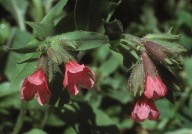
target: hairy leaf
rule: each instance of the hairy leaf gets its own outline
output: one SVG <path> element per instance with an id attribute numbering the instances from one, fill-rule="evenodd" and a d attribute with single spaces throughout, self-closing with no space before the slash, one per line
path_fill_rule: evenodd
<path id="1" fill-rule="evenodd" d="M 141 96 L 144 91 L 144 72 L 143 65 L 142 63 L 138 63 L 134 68 L 128 81 L 128 87 L 131 93 L 133 93 L 134 96 L 138 95 Z"/>
<path id="2" fill-rule="evenodd" d="M 109 45 L 108 39 L 107 36 L 104 35 L 99 33 L 83 31 L 76 31 L 72 32 L 69 32 L 61 35 L 55 36 L 54 36 L 48 40 L 56 41 L 61 45 L 65 47 L 72 46 L 72 48 L 76 47 L 75 48 L 76 51 L 83 50 L 87 50 L 99 47 L 105 45 Z"/>

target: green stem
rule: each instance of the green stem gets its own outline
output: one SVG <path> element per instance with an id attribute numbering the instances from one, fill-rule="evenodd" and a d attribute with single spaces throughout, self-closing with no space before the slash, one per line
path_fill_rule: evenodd
<path id="1" fill-rule="evenodd" d="M 21 107 L 21 109 L 18 117 L 17 120 L 16 124 L 12 133 L 13 134 L 18 134 L 23 125 L 24 120 L 27 108 L 28 104 L 28 102 L 22 102 Z"/>
<path id="2" fill-rule="evenodd" d="M 77 30 L 77 26 L 76 15 L 77 4 L 77 0 L 75 0 L 74 15 L 74 20 L 75 30 Z"/>
<path id="3" fill-rule="evenodd" d="M 19 26 L 21 30 L 25 31 L 26 30 L 25 23 L 23 22 L 25 22 L 23 17 L 22 16 L 22 15 L 15 0 L 11 0 L 11 1 L 13 5 L 14 10 L 16 15 L 16 19 Z"/>
<path id="4" fill-rule="evenodd" d="M 133 46 L 129 44 L 126 44 L 126 45 L 122 43 L 120 43 L 120 46 L 125 49 L 129 51 L 133 50 L 134 51 L 135 51 L 138 56 L 141 54 L 140 50 L 139 50 Z"/>
<path id="5" fill-rule="evenodd" d="M 40 129 L 43 129 L 45 126 L 49 116 L 50 116 L 51 112 L 52 112 L 52 108 L 50 107 L 49 106 L 48 110 L 46 110 L 43 118 L 40 125 Z"/>

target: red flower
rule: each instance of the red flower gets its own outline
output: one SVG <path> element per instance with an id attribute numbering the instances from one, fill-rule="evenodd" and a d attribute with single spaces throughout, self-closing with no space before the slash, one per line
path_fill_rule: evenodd
<path id="1" fill-rule="evenodd" d="M 157 70 L 153 62 L 148 56 L 148 54 L 144 52 L 142 55 L 142 59 L 144 67 L 145 77 L 145 88 L 144 95 L 149 99 L 157 99 L 166 95 L 167 93 L 167 89 L 165 85 L 162 81 L 158 74 L 157 75 Z"/>
<path id="2" fill-rule="evenodd" d="M 163 82 L 161 81 L 160 77 L 156 74 L 153 76 L 147 75 L 146 78 L 145 89 L 144 94 L 147 98 L 152 99 L 150 98 L 157 99 L 166 95 L 167 93 L 167 89 Z"/>
<path id="3" fill-rule="evenodd" d="M 38 102 L 41 105 L 47 104 L 49 101 L 51 93 L 50 92 L 48 88 L 48 86 L 47 82 L 46 77 L 42 69 L 38 69 L 40 70 L 35 71 L 32 75 L 27 77 L 24 81 L 21 88 L 20 92 L 21 96 L 21 99 L 24 100 L 29 101 L 33 99 L 36 93 Z"/>
<path id="4" fill-rule="evenodd" d="M 73 95 L 77 95 L 79 91 L 78 86 L 79 84 L 84 88 L 88 89 L 93 87 L 94 83 L 94 81 L 93 77 L 94 73 L 87 67 L 83 65 L 79 65 L 79 64 L 73 61 L 69 61 L 66 65 L 65 63 L 65 74 L 63 83 L 64 87 L 66 87 L 67 88 L 69 93 Z"/>
<path id="5" fill-rule="evenodd" d="M 158 120 L 160 114 L 155 105 L 153 101 L 154 100 L 148 99 L 147 98 L 143 96 L 144 97 L 142 97 L 138 99 L 137 100 L 134 106 L 134 108 L 131 114 L 131 118 L 136 121 L 144 121 L 145 119 L 154 120 Z"/>

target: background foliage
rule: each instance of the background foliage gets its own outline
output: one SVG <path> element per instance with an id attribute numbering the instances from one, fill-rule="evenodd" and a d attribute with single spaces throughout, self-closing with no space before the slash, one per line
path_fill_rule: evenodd
<path id="1" fill-rule="evenodd" d="M 4 134 L 11 133 L 40 134 L 52 133 L 63 134 L 101 134 L 105 133 L 114 134 L 123 133 L 121 134 L 134 133 L 141 134 L 154 133 L 177 134 L 187 134 L 192 133 L 192 113 L 191 115 L 192 107 L 192 59 L 191 55 L 192 49 L 192 2 L 189 0 L 169 0 L 165 1 L 159 0 L 75 0 L 0 0 L 0 97 L 0 133 Z M 7 47 L 16 48 L 25 47 L 33 39 L 37 38 L 41 40 L 48 36 L 59 35 L 68 32 L 72 32 L 76 30 L 81 30 L 98 33 L 98 39 L 103 34 L 107 34 L 112 40 L 118 37 L 122 32 L 140 37 L 150 33 L 157 33 L 166 32 L 172 27 L 173 34 L 180 34 L 179 43 L 189 51 L 183 58 L 184 70 L 177 72 L 178 79 L 180 84 L 179 91 L 174 91 L 172 101 L 164 98 L 155 102 L 161 114 L 160 119 L 156 122 L 147 120 L 141 123 L 134 122 L 129 117 L 134 101 L 134 100 L 127 87 L 127 82 L 131 72 L 131 68 L 138 58 L 131 50 L 123 48 L 119 50 L 121 54 L 117 53 L 111 49 L 108 42 L 85 42 L 84 46 L 80 46 L 77 50 L 86 50 L 78 52 L 71 52 L 78 58 L 79 62 L 87 65 L 97 74 L 95 87 L 89 91 L 83 90 L 76 96 L 69 96 L 66 90 L 62 90 L 62 85 L 57 83 L 58 80 L 63 79 L 62 73 L 56 70 L 57 77 L 50 83 L 51 90 L 56 95 L 51 98 L 50 105 L 39 106 L 35 99 L 27 104 L 21 101 L 19 95 L 19 91 L 23 79 L 29 75 L 35 70 L 37 57 L 39 56 L 39 52 L 24 54 L 20 54 L 8 52 Z M 116 19 L 122 22 L 122 30 L 120 25 Z M 76 35 L 68 34 L 69 38 Z M 27 62 L 23 62 L 29 59 L 34 59 Z M 110 33 L 110 28 L 115 29 Z M 109 42 L 113 45 L 115 43 Z"/>

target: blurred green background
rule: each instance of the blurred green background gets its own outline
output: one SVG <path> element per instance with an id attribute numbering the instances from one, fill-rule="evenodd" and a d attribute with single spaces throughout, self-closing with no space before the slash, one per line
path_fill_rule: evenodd
<path id="1" fill-rule="evenodd" d="M 17 64 L 23 58 L 31 57 L 36 58 L 29 54 L 19 54 L 8 52 L 6 47 L 11 47 L 15 48 L 25 46 L 34 36 L 31 27 L 25 23 L 28 21 L 39 22 L 50 10 L 58 1 L 56 0 L 0 0 L 0 134 L 18 133 L 33 134 L 121 134 L 156 134 L 192 134 L 192 59 L 191 55 L 192 51 L 192 0 L 109 0 L 66 0 L 66 5 L 60 12 L 54 14 L 54 35 L 56 35 L 76 30 L 82 30 L 103 33 L 105 35 L 104 22 L 110 22 L 116 19 L 122 22 L 123 32 L 140 37 L 150 33 L 161 33 L 166 32 L 172 27 L 172 34 L 180 34 L 179 43 L 187 49 L 188 53 L 183 57 L 184 69 L 177 73 L 180 85 L 179 90 L 174 90 L 171 101 L 165 98 L 155 101 L 157 107 L 161 113 L 159 121 L 151 121 L 147 120 L 140 123 L 132 121 L 129 116 L 133 106 L 134 100 L 127 87 L 127 83 L 130 73 L 131 65 L 137 61 L 128 51 L 124 51 L 124 64 L 126 67 L 122 65 L 122 57 L 116 54 L 111 53 L 109 46 L 105 46 L 85 52 L 73 53 L 79 57 L 81 63 L 88 65 L 97 75 L 95 87 L 88 91 L 82 89 L 79 95 L 70 97 L 64 89 L 58 100 L 51 99 L 50 105 L 40 106 L 35 99 L 27 104 L 21 101 L 19 96 L 19 92 L 23 79 L 33 72 L 37 61 L 33 61 L 21 64 Z M 50 87 L 55 90 L 60 90 L 63 88 L 53 82 Z M 41 30 L 46 32 L 46 28 Z"/>

